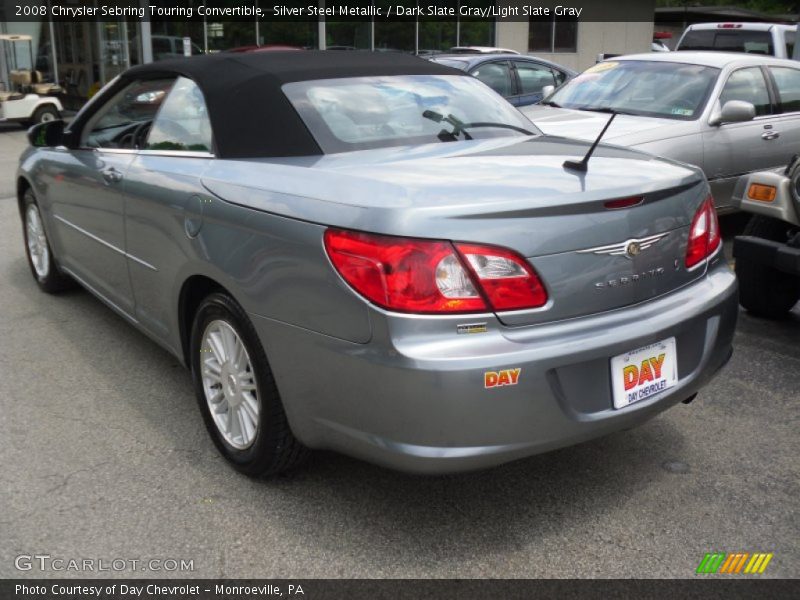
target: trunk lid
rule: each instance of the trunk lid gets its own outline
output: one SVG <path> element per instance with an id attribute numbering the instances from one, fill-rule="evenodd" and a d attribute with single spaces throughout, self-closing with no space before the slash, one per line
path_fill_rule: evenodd
<path id="1" fill-rule="evenodd" d="M 550 136 L 518 142 L 509 139 L 330 155 L 321 158 L 263 162 L 260 169 L 253 169 L 253 162 L 239 163 L 237 177 L 231 177 L 231 160 L 217 176 L 218 164 L 204 177 L 204 184 L 217 195 L 252 207 L 326 225 L 392 235 L 492 244 L 512 249 L 528 259 L 542 279 L 550 299 L 543 309 L 502 313 L 497 316 L 508 326 L 521 326 L 597 313 L 639 303 L 678 289 L 702 276 L 702 268 L 687 272 L 683 263 L 691 220 L 709 190 L 700 170 L 619 147 L 599 146 L 585 174 L 564 170 L 563 160 L 583 157 L 589 144 Z M 640 205 L 610 211 L 605 201 L 641 195 Z M 624 253 L 632 241 L 640 246 Z"/>

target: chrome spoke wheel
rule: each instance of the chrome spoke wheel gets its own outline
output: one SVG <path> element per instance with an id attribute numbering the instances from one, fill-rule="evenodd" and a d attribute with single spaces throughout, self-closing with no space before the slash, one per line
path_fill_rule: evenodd
<path id="1" fill-rule="evenodd" d="M 26 214 L 26 232 L 28 252 L 35 271 L 40 278 L 44 278 L 48 275 L 50 268 L 50 258 L 46 235 L 44 229 L 39 211 L 35 204 L 31 204 L 27 207 Z"/>
<path id="2" fill-rule="evenodd" d="M 204 392 L 210 413 L 219 432 L 228 444 L 237 449 L 242 450 L 248 448 L 254 441 L 260 425 L 260 397 L 252 363 L 243 342 L 232 326 L 227 321 L 215 320 L 208 324 L 202 336 L 201 349 L 201 374 Z"/>

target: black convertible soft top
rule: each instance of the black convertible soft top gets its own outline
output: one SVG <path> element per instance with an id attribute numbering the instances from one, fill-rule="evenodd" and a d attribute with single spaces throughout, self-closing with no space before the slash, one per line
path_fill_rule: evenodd
<path id="1" fill-rule="evenodd" d="M 315 155 L 323 153 L 281 88 L 283 84 L 300 81 L 351 77 L 420 74 L 465 76 L 464 72 L 409 55 L 360 51 L 287 51 L 281 52 L 226 53 L 156 62 L 134 67 L 122 74 L 122 80 L 157 78 L 179 75 L 195 80 L 204 94 L 215 138 L 217 155 L 222 158 L 244 158 Z"/>

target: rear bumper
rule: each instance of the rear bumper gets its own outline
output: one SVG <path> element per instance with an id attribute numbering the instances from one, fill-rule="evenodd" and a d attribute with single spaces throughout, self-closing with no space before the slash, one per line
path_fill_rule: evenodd
<path id="1" fill-rule="evenodd" d="M 404 471 L 434 473 L 459 471 L 486 467 L 587 440 L 636 425 L 696 393 L 729 358 L 738 309 L 736 278 L 724 264 L 718 264 L 705 278 L 683 289 L 648 303 L 590 317 L 531 327 L 507 328 L 491 316 L 450 319 L 400 316 L 373 310 L 373 337 L 368 344 L 354 344 L 253 315 L 253 320 L 267 351 L 294 432 L 307 446 L 330 449 Z M 668 391 L 619 410 L 612 408 L 609 358 L 669 337 L 677 338 L 679 384 Z M 519 368 L 518 385 L 485 389 L 484 372 Z M 486 334 L 457 335 L 457 324 L 486 322 Z"/>
<path id="2" fill-rule="evenodd" d="M 739 236 L 734 239 L 733 254 L 735 258 L 747 260 L 794 275 L 800 275 L 800 248 L 795 248 L 782 243 L 751 236 Z"/>

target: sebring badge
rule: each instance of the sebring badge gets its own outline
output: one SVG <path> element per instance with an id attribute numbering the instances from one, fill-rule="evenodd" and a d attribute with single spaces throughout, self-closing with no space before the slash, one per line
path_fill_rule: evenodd
<path id="1" fill-rule="evenodd" d="M 661 276 L 665 274 L 665 270 L 662 266 L 639 273 L 633 274 L 626 276 L 621 276 L 615 279 L 595 283 L 594 286 L 597 289 L 613 288 L 638 283 L 644 280 Z"/>
<path id="2" fill-rule="evenodd" d="M 622 256 L 631 259 L 653 246 L 668 236 L 670 232 L 658 234 L 638 239 L 630 239 L 623 242 L 577 251 L 580 254 L 588 254 L 590 253 L 600 255 Z"/>

